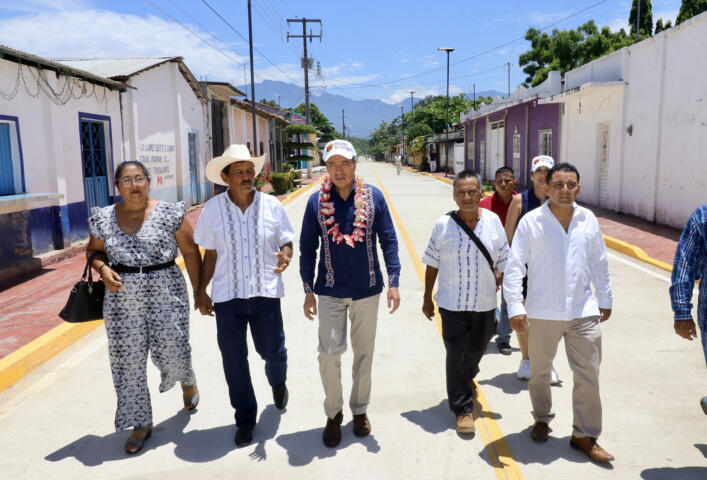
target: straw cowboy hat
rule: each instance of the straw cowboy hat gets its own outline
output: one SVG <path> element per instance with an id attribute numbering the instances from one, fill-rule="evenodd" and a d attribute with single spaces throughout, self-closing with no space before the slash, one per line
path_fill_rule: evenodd
<path id="1" fill-rule="evenodd" d="M 265 154 L 258 157 L 252 157 L 248 149 L 245 145 L 237 144 L 232 144 L 225 150 L 221 156 L 214 158 L 207 163 L 205 170 L 207 179 L 213 183 L 225 186 L 230 186 L 221 177 L 222 170 L 227 166 L 233 163 L 245 161 L 253 163 L 256 177 L 260 173 L 265 161 Z"/>

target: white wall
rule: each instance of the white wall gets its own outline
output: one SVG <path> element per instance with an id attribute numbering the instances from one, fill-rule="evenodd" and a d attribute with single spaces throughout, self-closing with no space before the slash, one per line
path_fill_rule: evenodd
<path id="1" fill-rule="evenodd" d="M 617 100 L 614 94 L 607 100 L 603 94 L 580 93 L 566 97 L 563 137 L 569 160 L 580 159 L 586 149 L 595 150 L 596 122 L 611 121 L 611 180 L 613 187 L 610 199 L 616 210 L 675 227 L 681 227 L 694 209 L 707 201 L 707 83 L 704 79 L 707 75 L 707 12 L 642 42 L 590 63 L 566 74 L 566 90 L 588 82 L 625 81 L 623 99 Z M 595 198 L 596 191 L 590 187 L 579 195 L 590 203 Z M 585 117 L 580 119 L 575 98 L 581 97 Z M 581 160 L 583 166 L 591 161 L 591 156 Z M 587 170 L 597 172 L 598 166 Z"/>
<path id="2" fill-rule="evenodd" d="M 117 91 L 98 86 L 79 80 L 75 81 L 73 98 L 63 105 L 57 105 L 42 91 L 37 86 L 38 71 L 33 68 L 22 66 L 25 83 L 21 80 L 15 97 L 10 100 L 0 99 L 0 115 L 18 116 L 24 165 L 26 193 L 63 193 L 60 205 L 84 201 L 84 191 L 79 123 L 79 112 L 110 117 L 111 129 L 105 128 L 108 168 L 111 173 L 115 169 L 112 167 L 123 160 L 120 146 L 121 130 L 119 96 Z M 13 89 L 17 75 L 18 64 L 0 58 L 0 90 L 6 93 Z M 66 76 L 57 77 L 54 72 L 42 70 L 42 75 L 54 91 L 59 92 L 65 87 Z M 109 180 L 109 193 L 114 194 L 112 176 Z M 109 158 L 112 144 L 113 159 Z"/>
<path id="3" fill-rule="evenodd" d="M 199 165 L 198 176 L 202 179 L 208 149 L 207 118 L 202 104 L 179 70 L 177 62 L 169 62 L 131 77 L 128 83 L 137 89 L 125 95 L 124 104 L 126 130 L 131 134 L 126 136 L 126 152 L 130 152 L 131 158 L 143 162 L 151 172 L 151 193 L 154 197 L 170 201 L 184 200 L 192 204 L 188 157 L 188 132 L 197 132 Z"/>

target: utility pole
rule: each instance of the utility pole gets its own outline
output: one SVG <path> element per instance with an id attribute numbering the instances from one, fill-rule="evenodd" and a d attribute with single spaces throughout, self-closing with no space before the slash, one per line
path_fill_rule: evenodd
<path id="1" fill-rule="evenodd" d="M 636 42 L 640 42 L 640 12 L 641 0 L 637 0 L 637 4 L 636 25 Z"/>
<path id="2" fill-rule="evenodd" d="M 404 110 L 404 106 L 400 104 L 401 112 L 401 117 L 402 139 L 402 147 L 401 158 L 401 162 L 402 164 L 405 158 L 406 147 L 405 138 L 405 133 L 404 116 L 403 117 Z"/>
<path id="3" fill-rule="evenodd" d="M 476 99 L 475 86 L 475 82 L 473 85 L 473 102 L 474 108 L 476 111 L 476 106 L 475 108 L 476 103 Z"/>
<path id="4" fill-rule="evenodd" d="M 448 141 L 449 119 L 449 56 L 450 52 L 454 51 L 454 47 L 440 47 L 437 51 L 445 51 L 447 54 L 447 69 L 446 92 L 446 118 L 445 129 L 446 133 L 445 148 L 445 178 L 448 173 Z"/>
<path id="5" fill-rule="evenodd" d="M 282 96 L 278 95 L 278 109 L 281 109 L 281 103 L 280 101 L 281 97 Z"/>
<path id="6" fill-rule="evenodd" d="M 245 64 L 243 64 L 244 78 L 244 88 L 246 95 L 246 99 L 248 95 L 247 93 L 248 85 L 247 76 L 247 72 L 246 74 L 247 69 Z"/>
<path id="7" fill-rule="evenodd" d="M 321 25 L 322 23 L 320 19 L 294 18 L 296 19 L 287 19 L 287 23 L 302 23 L 302 35 L 292 35 L 288 32 L 287 37 L 288 43 L 290 38 L 303 38 L 303 50 L 304 56 L 302 64 L 304 71 L 305 95 L 305 101 L 306 123 L 311 124 L 310 115 L 309 90 L 308 74 L 309 64 L 309 60 L 307 52 L 307 44 L 306 40 L 309 39 L 311 44 L 312 38 L 319 38 L 321 43 L 322 34 L 321 33 Z M 311 23 L 320 23 L 320 33 L 316 35 L 306 33 L 306 26 L 308 22 Z"/>
<path id="8" fill-rule="evenodd" d="M 346 137 L 346 133 L 345 118 L 344 109 L 342 109 L 342 134 L 345 138 Z"/>
<path id="9" fill-rule="evenodd" d="M 257 124 L 255 100 L 254 85 L 254 72 L 253 49 L 252 21 L 251 8 L 251 0 L 248 0 L 247 7 L 248 5 L 248 17 L 249 39 L 250 61 L 251 83 L 251 111 L 253 126 L 253 150 L 256 157 L 259 156 L 258 152 L 257 129 Z"/>
<path id="10" fill-rule="evenodd" d="M 508 97 L 510 97 L 510 62 L 507 62 L 508 76 Z"/>
<path id="11" fill-rule="evenodd" d="M 411 101 L 412 119 L 412 127 L 410 128 L 414 127 L 415 123 L 414 112 L 414 95 L 415 91 L 411 91 Z"/>

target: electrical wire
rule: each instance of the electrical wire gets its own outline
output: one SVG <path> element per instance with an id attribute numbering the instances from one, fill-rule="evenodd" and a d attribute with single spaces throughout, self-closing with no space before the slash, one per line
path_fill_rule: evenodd
<path id="1" fill-rule="evenodd" d="M 236 29 L 217 11 L 205 0 L 201 0 L 209 9 L 225 23 L 228 27 L 245 41 L 248 43 L 251 43 Z M 261 51 L 255 47 L 253 47 L 256 52 L 261 56 L 269 63 L 279 71 L 292 82 L 296 84 L 296 81 L 274 63 L 265 55 Z"/>

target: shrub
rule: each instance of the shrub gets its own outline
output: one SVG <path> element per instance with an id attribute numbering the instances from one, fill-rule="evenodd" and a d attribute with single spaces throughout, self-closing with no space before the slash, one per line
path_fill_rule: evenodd
<path id="1" fill-rule="evenodd" d="M 289 190 L 290 182 L 290 174 L 283 172 L 278 172 L 271 175 L 271 183 L 276 194 L 278 195 L 285 194 Z"/>

